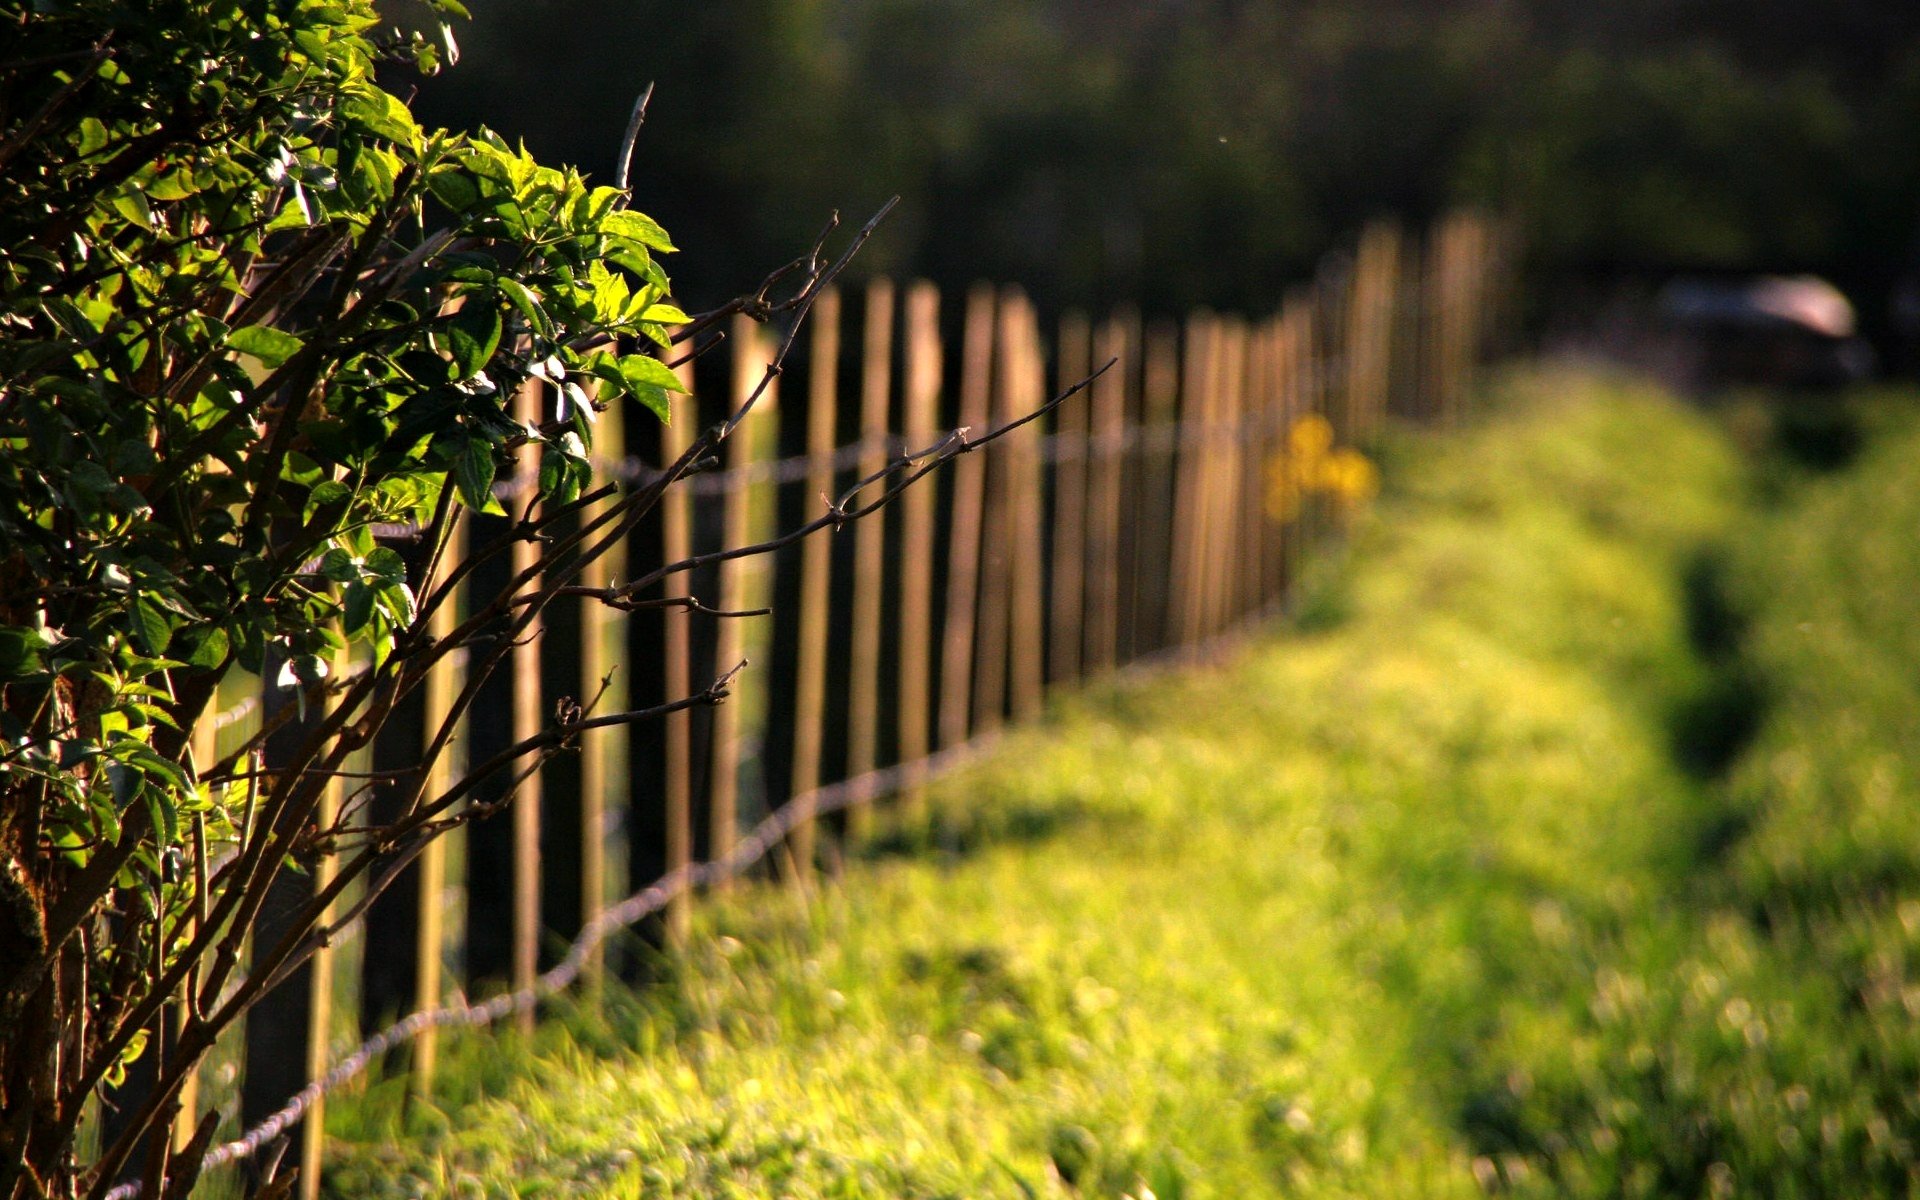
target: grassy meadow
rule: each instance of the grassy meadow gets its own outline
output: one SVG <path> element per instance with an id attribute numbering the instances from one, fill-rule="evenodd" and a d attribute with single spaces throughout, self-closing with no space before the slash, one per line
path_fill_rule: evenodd
<path id="1" fill-rule="evenodd" d="M 328 1192 L 337 1196 L 1110 1197 L 1601 1195 L 1892 1195 L 1914 1189 L 1920 1116 L 1920 421 L 1900 398 L 1867 397 L 1787 418 L 1757 404 L 1703 413 L 1637 384 L 1564 373 L 1512 377 L 1473 431 L 1386 446 L 1388 490 L 1285 628 L 1244 644 L 1216 668 L 1118 681 L 1068 702 L 938 789 L 930 826 L 897 831 L 811 899 L 760 884 L 701 907 L 700 933 L 651 988 L 560 1013 L 531 1040 L 470 1035 L 449 1045 L 435 1102 L 407 1104 L 399 1075 L 330 1104 Z"/>

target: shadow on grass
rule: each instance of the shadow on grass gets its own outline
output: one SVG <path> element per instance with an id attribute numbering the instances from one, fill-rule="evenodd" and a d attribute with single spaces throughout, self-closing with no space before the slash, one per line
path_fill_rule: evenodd
<path id="1" fill-rule="evenodd" d="M 1707 670 L 1700 686 L 1674 704 L 1668 718 L 1669 747 L 1677 764 L 1692 777 L 1705 782 L 1722 778 L 1760 731 L 1770 702 L 1763 681 L 1745 660 L 1742 651 L 1750 621 L 1730 597 L 1725 559 L 1716 551 L 1698 554 L 1686 569 L 1682 582 L 1688 640 Z M 1713 835 L 1719 847 L 1702 847 L 1712 856 L 1725 851 L 1742 831 L 1729 824 Z"/>
<path id="2" fill-rule="evenodd" d="M 1098 822 L 1109 827 L 1124 815 L 1081 798 L 1026 799 L 1007 795 L 992 795 L 966 805 L 952 801 L 939 805 L 926 821 L 882 830 L 861 845 L 855 857 L 863 861 L 905 858 L 931 858 L 936 861 L 965 859 L 992 848 L 1042 843 Z"/>

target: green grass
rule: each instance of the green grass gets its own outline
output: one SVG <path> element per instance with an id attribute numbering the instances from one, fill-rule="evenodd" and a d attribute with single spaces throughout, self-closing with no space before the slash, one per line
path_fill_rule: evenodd
<path id="1" fill-rule="evenodd" d="M 1916 627 L 1920 448 L 1893 406 L 1875 406 L 1863 459 L 1839 476 L 1782 468 L 1760 479 L 1719 423 L 1629 383 L 1552 374 L 1509 381 L 1501 415 L 1467 436 L 1389 449 L 1397 480 L 1296 629 L 1248 646 L 1221 669 L 1121 683 L 1071 702 L 939 791 L 932 828 L 905 833 L 920 853 L 873 855 L 808 903 L 764 885 L 703 908 L 701 933 L 655 987 L 549 1023 L 533 1041 L 471 1036 L 453 1045 L 438 1106 L 404 1108 L 399 1078 L 329 1107 L 330 1190 L 339 1195 L 876 1197 L 1480 1195 L 1488 1187 L 1547 1194 L 1858 1194 L 1903 1191 L 1914 1138 L 1920 955 L 1920 807 L 1912 774 L 1920 637 Z M 1688 747 L 1725 726 L 1704 759 Z"/>

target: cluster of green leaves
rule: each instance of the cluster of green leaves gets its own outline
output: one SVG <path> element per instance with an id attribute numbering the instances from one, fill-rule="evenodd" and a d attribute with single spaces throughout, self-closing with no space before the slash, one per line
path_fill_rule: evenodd
<path id="1" fill-rule="evenodd" d="M 424 130 L 376 71 L 439 63 L 452 39 L 381 33 L 373 0 L 81 0 L 11 7 L 0 84 L 0 622 L 0 832 L 30 931 L 83 884 L 82 906 L 162 916 L 118 941 L 123 955 L 164 954 L 180 934 L 193 882 L 184 827 L 195 814 L 214 855 L 246 825 L 252 789 L 210 791 L 185 754 L 188 732 L 231 667 L 312 684 L 350 637 L 383 663 L 420 616 L 419 565 L 375 540 L 382 525 L 442 529 L 454 504 L 500 513 L 494 480 L 521 454 L 539 453 L 538 495 L 563 506 L 589 485 L 596 413 L 632 398 L 664 419 L 674 376 L 654 355 L 619 352 L 623 344 L 667 345 L 680 313 L 658 257 L 675 249 L 664 231 L 616 190 L 540 164 L 494 135 Z M 515 419 L 512 398 L 531 383 L 555 399 L 534 421 Z M 105 879 L 84 870 L 107 851 L 114 870 Z M 440 16 L 464 15 L 456 0 L 433 0 Z"/>
<path id="2" fill-rule="evenodd" d="M 273 651 L 317 679 L 344 629 L 387 649 L 415 615 L 403 561 L 373 540 L 380 523 L 429 523 L 449 477 L 466 506 L 500 512 L 490 487 L 519 445 L 539 443 L 542 494 L 572 500 L 587 481 L 596 408 L 630 395 L 664 417 L 674 378 L 656 358 L 583 346 L 606 335 L 639 335 L 662 345 L 684 316 L 667 301 L 668 281 L 655 256 L 674 247 L 657 223 L 622 207 L 623 193 L 541 165 L 492 136 L 425 132 L 377 81 L 371 3 L 68 4 L 26 16 L 16 51 L 67 66 L 16 75 L 10 109 L 59 100 L 38 128 L 17 121 L 0 200 L 0 328 L 0 529 L 9 548 L 0 654 L 10 772 L 25 771 L 83 808 L 62 811 L 57 835 L 79 855 L 113 831 L 92 813 L 100 773 L 77 769 L 98 755 L 121 765 L 120 808 L 153 783 L 163 804 L 186 794 L 186 778 L 149 749 L 151 725 L 176 725 L 174 672 L 261 671 Z M 514 420 L 509 398 L 533 378 L 552 383 L 558 402 L 537 426 Z M 111 699 L 62 699 L 55 680 L 104 688 Z"/>

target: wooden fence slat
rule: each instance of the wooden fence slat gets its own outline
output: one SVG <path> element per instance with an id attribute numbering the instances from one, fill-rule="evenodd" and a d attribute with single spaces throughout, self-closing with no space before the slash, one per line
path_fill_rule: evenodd
<path id="1" fill-rule="evenodd" d="M 967 455 L 954 464 L 954 498 L 947 541 L 947 625 L 941 634 L 941 748 L 965 742 L 972 727 L 973 643 L 979 622 L 979 583 L 988 463 L 979 455 Z M 975 284 L 968 294 L 960 360 L 960 424 L 977 436 L 987 428 L 993 391 L 993 324 L 995 320 L 995 296 L 987 284 Z"/>
<path id="2" fill-rule="evenodd" d="M 1140 627 L 1138 580 L 1141 573 L 1142 489 L 1144 478 L 1144 450 L 1138 437 L 1144 410 L 1142 383 L 1145 332 L 1140 312 L 1124 306 L 1116 316 L 1127 353 L 1116 369 L 1124 370 L 1121 410 L 1113 432 L 1115 488 L 1113 605 L 1115 626 L 1113 638 L 1115 666 L 1127 664 L 1139 655 Z"/>
<path id="3" fill-rule="evenodd" d="M 1175 449 L 1148 441 L 1142 446 L 1141 477 L 1135 519 L 1139 531 L 1135 578 L 1137 621 L 1135 654 L 1160 650 L 1168 644 L 1167 633 L 1173 577 L 1173 510 Z M 1179 329 L 1170 324 L 1156 324 L 1146 335 L 1143 350 L 1141 421 L 1143 438 L 1153 439 L 1173 432 L 1179 388 Z"/>
<path id="4" fill-rule="evenodd" d="M 985 460 L 980 454 L 962 456 L 953 466 L 953 495 L 949 533 L 949 566 L 942 653 L 939 741 L 943 749 L 965 742 L 969 736 L 984 520 Z M 964 324 L 959 423 L 977 435 L 986 428 L 990 415 L 993 330 L 995 301 L 992 289 L 978 284 L 969 291 Z"/>
<path id="5" fill-rule="evenodd" d="M 616 764 L 628 759 L 629 726 L 620 725 L 586 732 L 581 737 L 580 798 L 580 921 L 584 928 L 603 910 L 610 897 L 607 844 L 615 828 L 608 815 L 608 798 L 615 790 Z M 580 600 L 580 685 L 584 700 L 599 695 L 598 714 L 624 711 L 629 691 L 626 672 L 609 645 L 624 626 L 618 611 L 589 596 Z M 597 417 L 595 433 L 597 456 L 604 462 L 625 460 L 624 401 L 616 401 Z M 627 547 L 622 537 L 584 567 L 580 582 L 589 587 L 605 587 L 626 577 Z M 604 963 L 604 952 L 597 947 L 589 958 L 587 981 L 589 989 L 597 989 Z M 602 515 L 618 502 L 618 494 L 601 501 L 581 515 L 584 523 Z"/>
<path id="6" fill-rule="evenodd" d="M 1267 368 L 1269 395 L 1264 415 L 1265 435 L 1262 444 L 1262 521 L 1266 534 L 1263 555 L 1263 607 L 1273 611 L 1282 603 L 1286 585 L 1286 529 L 1284 514 L 1278 512 L 1273 493 L 1275 475 L 1280 465 L 1287 425 L 1287 356 L 1284 315 L 1277 311 L 1264 325 L 1262 337 Z"/>
<path id="7" fill-rule="evenodd" d="M 752 683 L 737 678 L 732 699 L 713 709 L 709 806 L 708 860 L 719 860 L 731 854 L 738 838 L 740 776 L 743 754 L 742 728 L 745 706 L 739 689 Z M 725 438 L 724 459 L 729 478 L 723 497 L 722 545 L 729 550 L 752 542 L 752 491 L 745 474 L 754 461 L 756 435 L 775 409 L 773 386 L 768 384 L 750 417 Z M 765 380 L 769 359 L 759 324 L 743 313 L 733 319 L 730 332 L 732 379 L 730 412 L 739 412 Z M 731 612 L 750 608 L 749 590 L 753 564 L 744 557 L 720 562 L 719 609 Z M 745 631 L 740 618 L 717 618 L 713 675 L 716 679 L 746 660 Z M 714 884 L 715 891 L 728 891 L 729 881 L 723 877 Z"/>
<path id="8" fill-rule="evenodd" d="M 417 901 L 415 994 L 413 1000 L 415 1012 L 438 1006 L 442 1001 L 445 948 L 444 909 L 447 849 L 443 838 L 435 838 L 421 851 Z M 430 667 L 424 684 L 423 729 L 428 740 L 437 737 L 449 721 L 461 684 L 459 667 L 452 654 L 440 659 Z M 417 1038 L 412 1053 L 410 1086 L 416 1096 L 431 1096 L 437 1065 L 438 1031 L 428 1028 Z M 451 636 L 458 624 L 464 585 L 457 585 L 431 614 L 428 628 L 436 642 Z M 432 766 L 425 794 L 430 798 L 444 793 L 452 784 L 455 742 L 451 739 Z M 453 554 L 464 544 L 468 523 L 463 512 L 456 511 L 448 534 L 447 567 L 454 565 Z"/>
<path id="9" fill-rule="evenodd" d="M 310 1081 L 321 1079 L 330 1066 L 336 949 L 323 945 L 309 959 L 308 994 L 308 1035 L 305 1078 Z M 300 1124 L 299 1176 L 296 1190 L 300 1200 L 319 1200 L 325 1137 L 325 1095 L 320 1095 L 308 1108 Z M 336 775 L 323 788 L 313 819 L 316 828 L 329 828 L 337 819 L 346 796 L 345 779 Z M 320 893 L 333 882 L 337 871 L 336 855 L 322 852 L 316 859 L 312 872 L 313 892 Z M 333 657 L 331 669 L 335 678 L 345 677 L 351 670 L 351 653 L 344 641 Z M 326 905 L 320 921 L 331 922 L 338 904 Z"/>
<path id="10" fill-rule="evenodd" d="M 1011 717 L 1020 722 L 1038 715 L 1044 692 L 1044 640 L 1046 617 L 1044 604 L 1045 534 L 1042 512 L 1043 464 L 1041 453 L 1041 425 L 1031 421 L 1010 435 L 1001 453 L 1010 472 L 1009 651 L 1008 693 Z M 1036 314 L 1027 298 L 1020 294 L 1012 306 L 1014 317 L 1008 347 L 1013 375 L 1001 421 L 1011 421 L 1036 410 L 1045 402 L 1045 366 Z"/>
<path id="11" fill-rule="evenodd" d="M 540 829 L 543 798 L 540 773 L 536 768 L 518 783 L 512 804 L 514 857 L 511 980 L 516 991 L 532 987 L 537 976 L 541 923 Z M 543 618 L 535 616 L 511 651 L 514 692 L 512 704 L 513 737 L 516 743 L 537 736 L 543 722 L 541 663 Z M 513 505 L 531 516 L 538 479 L 538 453 L 532 445 L 522 447 L 517 466 Z M 515 396 L 515 418 L 525 424 L 538 425 L 543 418 L 543 389 L 539 381 L 529 380 Z M 540 560 L 541 544 L 531 539 L 514 542 L 510 560 L 516 578 L 532 570 Z M 534 1013 L 529 1009 L 516 1020 L 523 1033 L 533 1032 Z M 528 593 L 539 587 L 537 577 L 526 584 Z"/>
<path id="12" fill-rule="evenodd" d="M 1010 457 L 1005 452 L 988 454 L 986 503 L 981 547 L 980 598 L 974 667 L 973 726 L 978 733 L 997 730 L 1004 721 L 1007 679 L 1016 469 Z M 994 325 L 993 379 L 990 420 L 996 426 L 1005 420 L 1018 385 L 1016 300 L 1011 288 L 1002 292 Z"/>
<path id="13" fill-rule="evenodd" d="M 668 874 L 686 869 L 692 862 L 692 768 L 691 713 L 682 709 L 666 715 L 663 732 L 663 783 L 665 866 Z M 670 605 L 663 609 L 662 669 L 665 700 L 676 701 L 691 694 L 690 614 L 683 608 Z M 677 461 L 690 448 L 697 416 L 693 360 L 689 357 L 674 368 L 686 392 L 670 394 L 670 417 L 660 430 L 662 468 Z M 659 506 L 662 518 L 662 558 L 667 565 L 685 560 L 692 552 L 691 498 L 684 483 L 665 488 Z M 669 903 L 666 925 L 668 936 L 675 944 L 683 944 L 691 929 L 691 897 L 684 891 Z M 663 580 L 663 595 L 670 599 L 688 596 L 689 582 L 686 573 L 676 573 Z"/>
<path id="14" fill-rule="evenodd" d="M 849 664 L 847 773 L 850 778 L 866 774 L 877 766 L 882 617 L 885 579 L 885 521 L 889 511 L 883 509 L 854 524 L 854 582 L 850 628 L 852 638 Z M 894 287 L 887 279 L 873 279 L 867 286 L 863 331 L 858 478 L 867 478 L 882 470 L 887 462 L 892 378 Z M 872 805 L 863 803 L 848 811 L 848 830 L 855 837 L 865 837 L 872 828 Z"/>
<path id="15" fill-rule="evenodd" d="M 1081 645 L 1084 598 L 1084 564 L 1089 440 L 1090 398 L 1085 389 L 1065 399 L 1056 410 L 1054 482 L 1049 651 L 1050 681 L 1059 686 L 1078 682 L 1082 665 Z M 1074 311 L 1061 318 L 1058 336 L 1056 390 L 1063 391 L 1084 379 L 1092 367 L 1091 327 L 1086 317 Z"/>
<path id="16" fill-rule="evenodd" d="M 1223 322 L 1223 335 L 1220 340 L 1219 427 L 1216 445 L 1220 469 L 1216 478 L 1214 502 L 1219 524 L 1214 551 L 1210 556 L 1213 567 L 1213 611 L 1208 634 L 1217 636 L 1231 628 L 1238 614 L 1238 588 L 1241 535 L 1238 502 L 1243 451 L 1241 409 L 1244 362 L 1244 325 L 1235 317 Z"/>
<path id="17" fill-rule="evenodd" d="M 817 535 L 803 541 L 799 603 L 799 634 L 790 789 L 793 796 L 806 796 L 820 785 L 828 645 L 832 544 L 829 536 Z M 818 296 L 809 319 L 813 325 L 810 352 L 806 447 L 808 457 L 805 504 L 825 504 L 833 492 L 840 342 L 841 301 L 839 291 L 830 289 Z M 789 843 L 796 879 L 803 887 L 812 876 L 816 858 L 817 826 L 809 808 L 793 828 Z"/>
<path id="18" fill-rule="evenodd" d="M 195 722 L 190 737 L 190 752 L 196 779 L 202 779 L 218 759 L 218 740 L 214 717 L 219 708 L 219 691 L 216 687 L 200 719 Z M 175 1120 L 172 1133 L 172 1150 L 177 1153 L 184 1150 L 191 1142 L 199 1121 L 200 1079 L 197 1069 L 188 1074 L 179 1093 L 179 1113 Z M 191 994 L 198 980 L 197 970 L 188 988 L 178 999 L 176 1016 L 177 1026 L 184 1025 L 190 1014 Z M 197 917 L 193 932 L 197 936 L 199 928 Z"/>
<path id="19" fill-rule="evenodd" d="M 924 763 L 930 740 L 930 683 L 935 503 L 935 479 L 931 477 L 908 489 L 902 498 L 901 579 L 898 655 L 899 671 L 897 744 L 899 760 L 908 766 L 902 789 L 903 817 L 912 824 L 925 818 L 926 786 Z M 910 453 L 931 447 L 938 433 L 938 408 L 943 366 L 938 323 L 939 294 L 932 284 L 922 281 L 908 287 L 905 302 L 903 429 Z"/>
<path id="20" fill-rule="evenodd" d="M 1091 407 L 1092 434 L 1088 494 L 1085 666 L 1088 676 L 1104 674 L 1115 666 L 1118 640 L 1119 546 L 1121 519 L 1120 462 L 1123 440 L 1127 389 L 1132 354 L 1125 320 L 1110 316 L 1098 329 L 1094 354 L 1096 365 L 1115 360 L 1113 366 L 1093 384 Z"/>
<path id="21" fill-rule="evenodd" d="M 1241 329 L 1242 391 L 1239 492 L 1239 510 L 1241 558 L 1238 585 L 1240 613 L 1243 619 L 1257 619 L 1263 611 L 1264 545 L 1265 523 L 1262 516 L 1262 487 L 1265 444 L 1265 404 L 1269 394 L 1260 325 L 1243 323 Z"/>
<path id="22" fill-rule="evenodd" d="M 1193 313 L 1185 322 L 1173 449 L 1174 467 L 1174 492 L 1170 563 L 1172 567 L 1166 641 L 1167 646 L 1186 648 L 1198 640 L 1199 573 L 1205 554 L 1199 543 L 1202 532 L 1200 438 L 1205 425 L 1210 351 L 1210 321 L 1205 313 Z"/>

